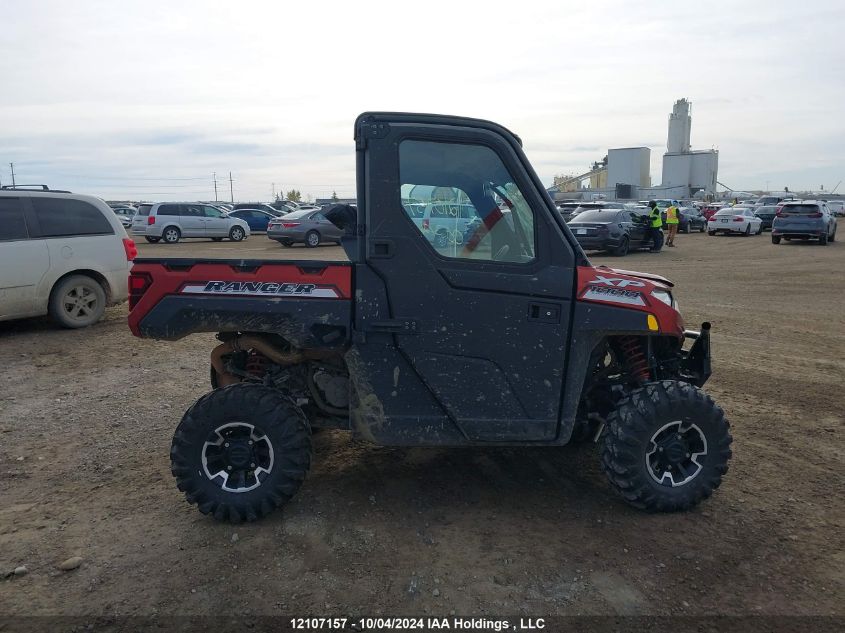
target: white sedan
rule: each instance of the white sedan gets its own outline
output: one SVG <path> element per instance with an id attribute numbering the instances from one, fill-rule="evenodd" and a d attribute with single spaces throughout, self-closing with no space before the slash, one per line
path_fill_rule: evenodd
<path id="1" fill-rule="evenodd" d="M 719 211 L 709 218 L 707 225 L 708 234 L 712 236 L 719 232 L 728 233 L 740 233 L 746 236 L 753 234 L 758 235 L 762 233 L 762 220 L 756 216 L 751 208 L 745 207 L 731 207 Z"/>

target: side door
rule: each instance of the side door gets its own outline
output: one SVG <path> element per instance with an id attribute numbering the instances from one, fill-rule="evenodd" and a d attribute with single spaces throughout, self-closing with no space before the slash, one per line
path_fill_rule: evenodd
<path id="1" fill-rule="evenodd" d="M 36 298 L 39 284 L 49 270 L 50 258 L 46 240 L 31 236 L 32 230 L 31 210 L 25 197 L 4 197 L 0 198 L 0 318 L 12 318 L 16 316 L 27 316 L 41 311 Z"/>
<path id="2" fill-rule="evenodd" d="M 339 228 L 332 223 L 324 216 L 322 212 L 317 212 L 311 215 L 311 220 L 317 223 L 319 231 L 323 239 L 331 241 L 340 240 L 343 233 Z"/>
<path id="3" fill-rule="evenodd" d="M 232 222 L 217 208 L 207 205 L 203 205 L 202 210 L 204 218 L 204 223 L 205 235 L 209 237 L 227 237 Z"/>
<path id="4" fill-rule="evenodd" d="M 357 329 L 368 339 L 358 350 L 364 358 L 368 380 L 385 388 L 374 388 L 383 410 L 381 425 L 368 424 L 366 431 L 387 443 L 512 442 L 553 440 L 558 432 L 575 277 L 575 251 L 561 220 L 554 219 L 554 208 L 512 134 L 492 123 L 447 117 L 383 114 L 360 117 L 357 125 L 359 200 L 364 199 L 366 265 L 359 268 Z M 430 242 L 408 209 L 420 204 L 469 206 L 480 220 L 478 228 L 463 244 Z"/>
<path id="5" fill-rule="evenodd" d="M 202 204 L 179 204 L 179 209 L 180 223 L 182 227 L 182 235 L 185 237 L 208 237 L 205 217 Z"/>
<path id="6" fill-rule="evenodd" d="M 648 216 L 639 212 L 630 212 L 630 244 L 633 246 L 643 246 L 647 241 L 650 246 L 651 240 L 648 229 Z"/>

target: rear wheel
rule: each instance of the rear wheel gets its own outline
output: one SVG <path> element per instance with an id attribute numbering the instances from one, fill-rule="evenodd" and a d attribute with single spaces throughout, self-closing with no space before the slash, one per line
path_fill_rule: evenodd
<path id="1" fill-rule="evenodd" d="M 602 466 L 611 484 L 631 505 L 644 510 L 665 512 L 690 509 L 708 497 L 719 487 L 731 456 L 729 424 L 721 408 L 706 394 L 689 383 L 674 381 L 661 381 L 633 391 L 607 418 L 601 455 Z"/>
<path id="2" fill-rule="evenodd" d="M 186 412 L 176 430 L 171 449 L 171 470 L 189 503 L 196 504 L 202 513 L 212 515 L 217 520 L 230 522 L 253 521 L 284 505 L 299 489 L 309 469 L 311 457 L 310 428 L 305 415 L 290 399 L 277 391 L 261 385 L 235 384 L 212 392 L 202 397 Z"/>
<path id="3" fill-rule="evenodd" d="M 284 247 L 291 247 L 293 244 L 294 243 L 289 240 L 279 240 L 279 243 Z"/>
<path id="4" fill-rule="evenodd" d="M 823 232 L 825 233 L 820 234 L 818 242 L 819 242 L 819 245 L 826 246 L 828 242 L 828 237 L 827 232 Z"/>
<path id="5" fill-rule="evenodd" d="M 161 238 L 159 237 L 151 237 L 147 236 L 146 238 L 145 236 L 146 241 L 150 243 L 157 243 L 159 242 Z"/>
<path id="6" fill-rule="evenodd" d="M 763 233 L 763 230 L 762 223 L 756 233 L 756 235 L 759 235 Z"/>
<path id="7" fill-rule="evenodd" d="M 707 227 L 703 224 L 701 224 L 699 228 L 699 232 L 701 233 L 705 232 L 706 228 Z"/>
<path id="8" fill-rule="evenodd" d="M 782 237 L 773 235 L 771 238 L 773 244 L 780 244 L 781 242 L 781 238 Z"/>
<path id="9" fill-rule="evenodd" d="M 708 231 L 708 235 L 710 236 L 714 236 L 716 235 L 716 231 Z"/>
<path id="10" fill-rule="evenodd" d="M 624 236 L 620 244 L 617 248 L 612 251 L 612 254 L 616 256 L 625 256 L 629 251 L 629 240 L 627 236 Z"/>
<path id="11" fill-rule="evenodd" d="M 171 226 L 166 228 L 163 232 L 162 237 L 165 243 L 170 244 L 174 244 L 179 242 L 181 235 L 179 229 Z"/>
<path id="12" fill-rule="evenodd" d="M 214 237 L 210 239 L 214 242 L 220 242 L 224 239 L 221 237 Z"/>
<path id="13" fill-rule="evenodd" d="M 310 248 L 317 247 L 320 243 L 320 234 L 316 231 L 312 230 L 307 233 L 305 237 L 305 245 Z"/>
<path id="14" fill-rule="evenodd" d="M 751 230 L 750 223 L 746 226 L 745 232 L 744 230 L 743 236 L 746 237 L 750 235 L 751 234 Z"/>
<path id="15" fill-rule="evenodd" d="M 691 231 L 691 226 L 689 222 L 683 227 L 682 233 L 689 234 Z"/>
<path id="16" fill-rule="evenodd" d="M 49 304 L 49 312 L 52 318 L 65 328 L 78 328 L 90 326 L 100 320 L 104 312 L 106 301 L 106 295 L 105 291 L 98 281 L 85 275 L 72 275 L 59 283 L 52 291 Z"/>

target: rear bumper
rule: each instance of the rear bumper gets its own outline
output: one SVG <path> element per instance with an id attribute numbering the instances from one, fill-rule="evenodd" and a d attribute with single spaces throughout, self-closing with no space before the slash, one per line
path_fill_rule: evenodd
<path id="1" fill-rule="evenodd" d="M 772 235 L 776 236 L 792 238 L 803 238 L 818 239 L 824 231 L 823 229 L 813 230 L 785 230 L 777 228 L 772 228 Z"/>
<path id="2" fill-rule="evenodd" d="M 684 338 L 694 341 L 689 350 L 682 350 L 681 375 L 687 381 L 699 387 L 703 386 L 712 373 L 711 369 L 710 322 L 703 322 L 700 331 L 684 330 Z"/>

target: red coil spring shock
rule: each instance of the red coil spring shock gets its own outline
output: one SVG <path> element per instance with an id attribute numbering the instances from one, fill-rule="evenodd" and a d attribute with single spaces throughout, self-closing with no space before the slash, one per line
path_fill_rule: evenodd
<path id="1" fill-rule="evenodd" d="M 620 344 L 624 357 L 626 363 L 631 374 L 641 382 L 648 382 L 650 379 L 650 373 L 647 359 L 637 338 L 633 336 L 620 337 Z"/>
<path id="2" fill-rule="evenodd" d="M 267 370 L 270 363 L 269 359 L 261 353 L 255 350 L 250 350 L 245 365 L 245 371 L 254 376 L 259 378 L 263 377 Z"/>

